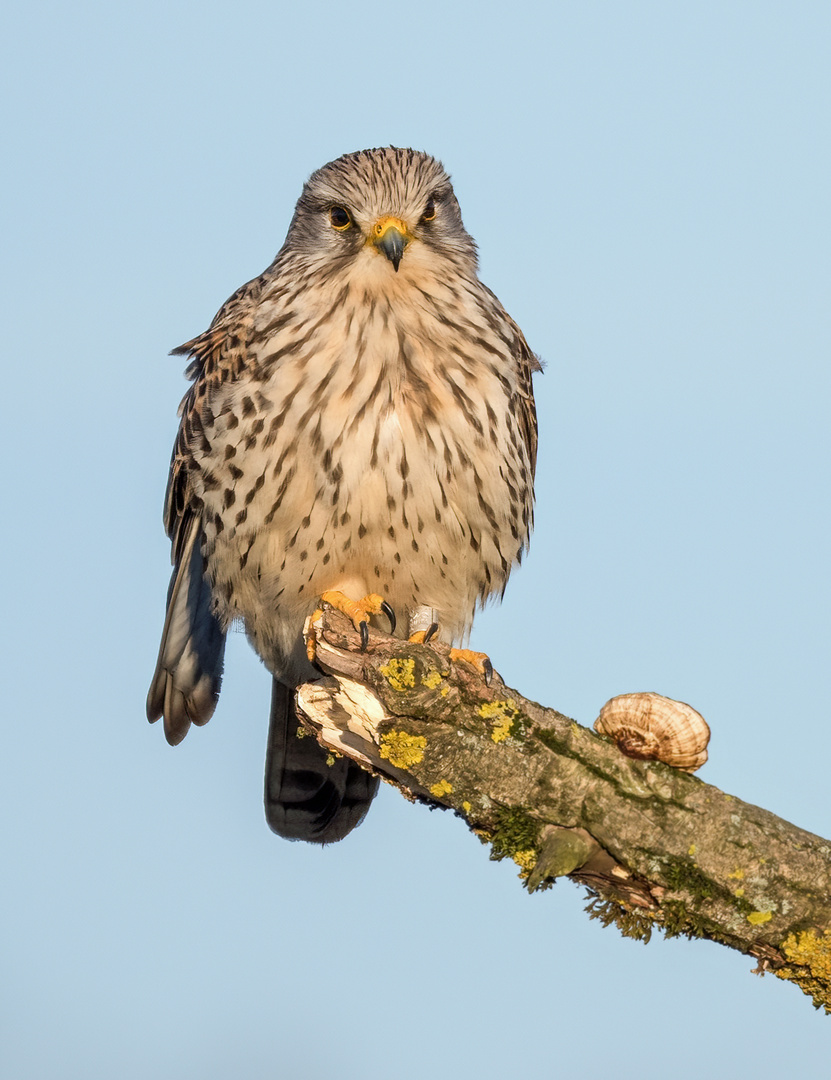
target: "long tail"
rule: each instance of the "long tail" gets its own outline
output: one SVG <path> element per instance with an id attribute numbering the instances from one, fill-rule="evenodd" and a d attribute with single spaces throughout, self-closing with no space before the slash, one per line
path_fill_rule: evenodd
<path id="1" fill-rule="evenodd" d="M 186 735 L 191 723 L 205 725 L 214 712 L 220 689 L 226 636 L 211 609 L 210 587 L 204 576 L 200 523 L 197 516 L 188 523 L 180 558 L 174 568 L 168 593 L 167 612 L 156 666 L 147 699 L 147 716 L 151 723 L 163 717 L 166 740 L 172 745 L 178 744 Z"/>
<path id="2" fill-rule="evenodd" d="M 361 823 L 378 788 L 379 780 L 346 758 L 337 758 L 327 765 L 328 752 L 318 745 L 313 736 L 299 737 L 293 689 L 274 678 L 265 772 L 265 815 L 270 828 L 284 838 L 324 844 L 340 840 Z"/>

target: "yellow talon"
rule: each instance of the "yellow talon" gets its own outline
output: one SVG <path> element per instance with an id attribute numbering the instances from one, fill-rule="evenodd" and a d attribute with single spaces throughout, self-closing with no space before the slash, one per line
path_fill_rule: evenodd
<path id="1" fill-rule="evenodd" d="M 462 660 L 474 667 L 485 679 L 486 684 L 490 685 L 493 674 L 493 666 L 487 654 L 466 649 L 450 648 L 450 661 Z M 427 630 L 418 630 L 411 634 L 408 639 L 410 643 L 421 644 L 427 644 L 437 633 L 440 627 L 434 621 Z"/>
<path id="2" fill-rule="evenodd" d="M 466 649 L 451 648 L 450 657 L 451 662 L 462 660 L 474 667 L 480 674 L 484 676 L 486 684 L 489 686 L 493 675 L 493 666 L 487 654 Z"/>
<path id="3" fill-rule="evenodd" d="M 425 644 L 432 640 L 437 633 L 439 628 L 438 623 L 434 622 L 425 630 L 419 630 L 412 633 L 407 640 L 411 643 Z"/>
<path id="4" fill-rule="evenodd" d="M 354 601 L 338 590 L 328 590 L 321 594 L 321 600 L 347 615 L 351 620 L 358 631 L 362 622 L 368 621 L 368 615 L 381 613 L 381 606 L 384 602 L 382 597 L 377 594 L 369 594 L 359 601 Z"/>
<path id="5" fill-rule="evenodd" d="M 361 636 L 361 642 L 362 652 L 366 649 L 368 643 L 369 619 L 371 615 L 383 613 L 388 618 L 390 625 L 390 633 L 394 633 L 396 625 L 395 615 L 389 604 L 379 594 L 369 594 L 359 601 L 354 601 L 338 590 L 327 590 L 321 596 L 321 600 L 347 615 Z"/>
<path id="6" fill-rule="evenodd" d="M 322 617 L 323 613 L 322 608 L 317 608 L 308 619 L 306 625 L 308 629 L 306 641 L 306 646 L 307 656 L 310 663 L 314 663 L 316 654 L 316 640 L 314 630 L 314 624 Z"/>

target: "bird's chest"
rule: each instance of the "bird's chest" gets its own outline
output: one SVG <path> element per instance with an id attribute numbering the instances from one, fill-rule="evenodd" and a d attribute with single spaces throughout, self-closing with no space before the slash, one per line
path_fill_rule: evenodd
<path id="1" fill-rule="evenodd" d="M 506 478 L 511 452 L 505 424 L 509 412 L 503 382 L 485 366 L 475 370 L 389 322 L 333 341 L 317 341 L 308 351 L 284 356 L 258 379 L 230 382 L 211 404 L 213 425 L 206 425 L 208 450 L 202 463 L 204 522 L 209 573 L 229 612 L 261 622 L 269 605 L 294 603 L 295 610 L 343 582 L 386 594 L 396 606 L 443 606 L 446 595 L 468 613 L 477 599 L 502 586 L 516 551 L 500 549 L 500 534 L 505 532 Z"/>
<path id="2" fill-rule="evenodd" d="M 212 405 L 213 425 L 207 436 L 210 449 L 204 454 L 202 477 L 209 477 L 201 494 L 210 521 L 220 522 L 226 542 L 241 534 L 270 530 L 289 542 L 307 518 L 325 519 L 327 527 L 317 539 L 343 538 L 351 523 L 370 544 L 401 527 L 421 532 L 428 517 L 435 527 L 445 504 L 461 508 L 469 499 L 476 503 L 476 477 L 467 475 L 471 455 L 478 454 L 483 471 L 494 464 L 495 438 L 487 439 L 488 414 L 503 392 L 496 379 L 472 378 L 457 365 L 432 355 L 392 325 L 375 327 L 370 348 L 364 336 L 337 349 L 323 348 L 311 356 L 286 357 L 258 381 L 242 380 L 227 385 Z"/>

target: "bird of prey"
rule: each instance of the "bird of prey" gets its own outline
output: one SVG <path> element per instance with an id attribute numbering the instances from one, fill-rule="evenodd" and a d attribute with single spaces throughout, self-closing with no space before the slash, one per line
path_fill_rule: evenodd
<path id="1" fill-rule="evenodd" d="M 167 487 L 165 517 L 174 564 L 158 661 L 146 703 L 149 721 L 163 717 L 167 742 L 178 744 L 192 724 L 206 724 L 218 701 L 226 632 L 236 619 L 273 677 L 265 798 L 267 823 L 283 837 L 323 843 L 341 839 L 362 820 L 377 789 L 377 780 L 345 758 L 331 763 L 313 738 L 298 738 L 293 688 L 318 676 L 303 640 L 303 623 L 323 597 L 349 613 L 358 627 L 385 612 L 398 636 L 438 629 L 439 639 L 463 645 L 477 606 L 502 592 L 528 541 L 532 522 L 537 429 L 531 376 L 540 366 L 515 322 L 477 276 L 476 243 L 466 231 L 450 180 L 441 163 L 423 152 L 390 147 L 347 154 L 313 173 L 303 188 L 283 246 L 267 270 L 232 294 L 206 331 L 173 351 L 191 358 Z M 462 663 L 482 656 L 458 651 Z"/>

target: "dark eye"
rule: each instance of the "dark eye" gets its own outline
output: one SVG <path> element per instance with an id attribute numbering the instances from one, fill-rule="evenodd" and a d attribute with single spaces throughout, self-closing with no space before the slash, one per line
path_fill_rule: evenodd
<path id="1" fill-rule="evenodd" d="M 423 214 L 421 218 L 422 222 L 428 222 L 434 219 L 436 215 L 436 209 L 434 199 L 430 198 L 427 203 Z"/>
<path id="2" fill-rule="evenodd" d="M 340 231 L 344 231 L 350 227 L 352 223 L 351 217 L 348 211 L 342 206 L 332 206 L 329 211 L 329 218 L 330 222 L 334 228 Z"/>

